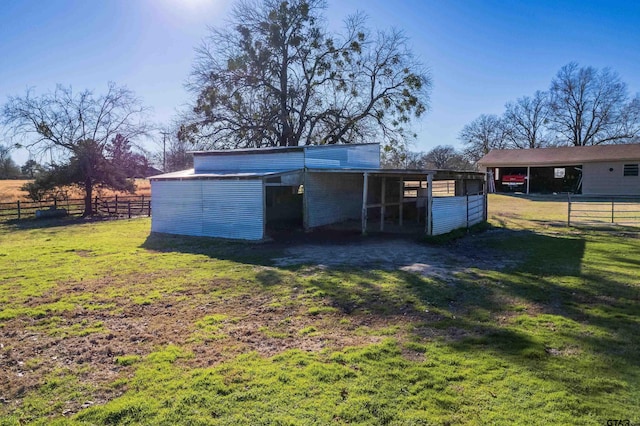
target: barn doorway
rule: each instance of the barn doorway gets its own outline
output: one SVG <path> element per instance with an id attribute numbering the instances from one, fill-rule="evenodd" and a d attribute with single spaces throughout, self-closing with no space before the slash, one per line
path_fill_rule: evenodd
<path id="1" fill-rule="evenodd" d="M 293 185 L 291 186 L 266 186 L 265 197 L 266 219 L 266 228 L 267 234 L 280 233 L 278 232 L 301 230 L 303 227 L 303 195 L 304 189 L 302 185 Z"/>

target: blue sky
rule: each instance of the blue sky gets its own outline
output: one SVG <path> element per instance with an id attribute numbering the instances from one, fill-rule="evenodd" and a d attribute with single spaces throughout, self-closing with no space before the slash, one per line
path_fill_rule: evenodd
<path id="1" fill-rule="evenodd" d="M 398 28 L 405 32 L 416 55 L 430 71 L 433 79 L 431 110 L 415 127 L 419 137 L 412 150 L 427 151 L 437 145 L 446 144 L 461 148 L 457 136 L 462 127 L 483 113 L 501 114 L 505 103 L 538 90 L 545 90 L 560 67 L 572 61 L 598 68 L 610 67 L 619 73 L 632 95 L 640 91 L 640 1 L 584 1 L 400 0 L 328 0 L 327 18 L 331 27 L 339 28 L 344 17 L 356 11 L 362 11 L 369 15 L 371 28 Z M 70 85 L 76 90 L 93 89 L 100 94 L 109 80 L 134 90 L 153 111 L 152 118 L 157 123 L 166 123 L 189 98 L 183 84 L 190 72 L 195 48 L 207 33 L 207 26 L 223 25 L 231 0 L 0 0 L 0 103 L 4 103 L 9 95 L 23 95 L 30 86 L 40 93 L 54 89 L 56 84 Z M 13 158 L 21 165 L 27 158 L 26 153 L 16 152 Z"/>

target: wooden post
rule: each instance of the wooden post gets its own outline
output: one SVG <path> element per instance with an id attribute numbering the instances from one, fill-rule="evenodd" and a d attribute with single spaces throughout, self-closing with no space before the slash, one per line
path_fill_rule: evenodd
<path id="1" fill-rule="evenodd" d="M 567 223 L 567 227 L 570 227 L 571 225 L 571 200 L 570 193 L 568 193 L 568 214 Z"/>
<path id="2" fill-rule="evenodd" d="M 18 219 L 21 219 L 21 204 L 19 200 L 17 202 L 17 209 Z"/>
<path id="3" fill-rule="evenodd" d="M 381 193 L 381 199 L 380 216 L 381 214 L 380 223 L 380 232 L 384 231 L 384 221 L 385 213 L 386 191 L 386 178 L 382 176 Z"/>
<path id="4" fill-rule="evenodd" d="M 128 211 L 128 217 L 130 220 L 131 216 L 131 202 L 130 199 L 127 203 Z"/>
<path id="5" fill-rule="evenodd" d="M 96 196 L 94 202 L 94 213 L 98 214 L 98 196 Z"/>
<path id="6" fill-rule="evenodd" d="M 433 196 L 432 191 L 433 181 L 433 177 L 430 173 L 427 176 L 427 195 L 426 218 L 426 225 L 427 235 L 432 235 L 433 230 L 432 227 L 432 214 Z"/>
<path id="7" fill-rule="evenodd" d="M 612 199 L 611 202 L 611 222 L 613 225 L 614 221 L 614 199 Z"/>
<path id="8" fill-rule="evenodd" d="M 151 217 L 151 201 L 148 201 L 148 217 Z"/>
<path id="9" fill-rule="evenodd" d="M 363 184 L 362 207 L 361 221 L 362 231 L 362 235 L 366 235 L 367 225 L 367 212 L 368 178 L 368 173 L 364 172 L 363 175 Z"/>
<path id="10" fill-rule="evenodd" d="M 526 188 L 526 192 L 527 196 L 529 194 L 530 186 L 530 166 L 528 166 L 527 169 L 527 174 L 526 181 L 527 179 Z"/>
<path id="11" fill-rule="evenodd" d="M 404 190 L 404 181 L 402 177 L 400 178 L 399 189 L 399 226 L 402 227 L 403 225 L 403 210 Z"/>
<path id="12" fill-rule="evenodd" d="M 118 195 L 115 195 L 115 215 L 118 215 L 119 210 L 118 199 Z"/>

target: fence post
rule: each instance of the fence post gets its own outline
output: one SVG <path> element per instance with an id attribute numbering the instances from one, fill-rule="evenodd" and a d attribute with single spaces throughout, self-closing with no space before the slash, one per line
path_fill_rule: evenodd
<path id="1" fill-rule="evenodd" d="M 568 193 L 568 212 L 567 227 L 570 227 L 571 225 L 571 200 L 570 193 Z"/>
<path id="2" fill-rule="evenodd" d="M 21 204 L 19 200 L 17 202 L 17 209 L 18 219 L 21 219 Z"/>
<path id="3" fill-rule="evenodd" d="M 611 202 L 611 222 L 613 225 L 614 221 L 614 199 L 612 199 Z"/>
<path id="4" fill-rule="evenodd" d="M 148 201 L 148 217 L 151 217 L 151 201 Z"/>
<path id="5" fill-rule="evenodd" d="M 98 196 L 96 196 L 94 202 L 94 213 L 98 214 Z"/>
<path id="6" fill-rule="evenodd" d="M 466 197 L 466 228 L 469 229 L 469 195 L 467 192 Z"/>
<path id="7" fill-rule="evenodd" d="M 131 202 L 130 199 L 127 203 L 128 211 L 128 217 L 130 220 L 131 216 Z"/>
<path id="8" fill-rule="evenodd" d="M 115 198 L 115 215 L 118 215 L 119 211 L 118 196 L 116 193 Z"/>

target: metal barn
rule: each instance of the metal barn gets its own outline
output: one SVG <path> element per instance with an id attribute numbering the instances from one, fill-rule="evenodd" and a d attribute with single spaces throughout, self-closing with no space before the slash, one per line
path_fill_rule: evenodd
<path id="1" fill-rule="evenodd" d="M 585 195 L 627 195 L 636 196 L 640 195 L 640 144 L 625 144 L 576 147 L 557 147 L 521 150 L 517 149 L 492 150 L 478 162 L 482 169 L 491 172 L 497 192 L 506 192 L 515 190 L 525 193 L 543 193 L 562 192 L 581 193 Z"/>
<path id="2" fill-rule="evenodd" d="M 398 170 L 380 169 L 380 144 L 353 144 L 194 152 L 194 169 L 152 177 L 152 232 L 251 240 L 261 240 L 280 229 L 302 228 L 308 230 L 324 226 L 338 226 L 342 229 L 355 228 L 362 232 L 387 231 L 423 232 L 428 235 L 437 235 L 486 220 L 486 205 L 484 173 L 425 170 Z M 437 193 L 438 183 L 446 183 L 446 192 Z"/>

